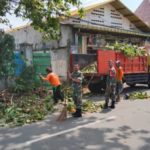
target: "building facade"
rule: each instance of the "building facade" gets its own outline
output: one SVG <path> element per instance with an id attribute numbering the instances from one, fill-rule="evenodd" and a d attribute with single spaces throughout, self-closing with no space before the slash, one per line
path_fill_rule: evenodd
<path id="1" fill-rule="evenodd" d="M 7 32 L 15 37 L 16 47 L 17 50 L 21 49 L 20 45 L 23 43 L 27 43 L 32 45 L 32 51 L 50 51 L 51 55 L 51 62 L 53 70 L 59 75 L 65 78 L 67 73 L 68 67 L 68 61 L 69 57 L 68 53 L 79 53 L 83 54 L 92 53 L 96 53 L 96 50 L 103 48 L 108 43 L 112 43 L 116 41 L 129 43 L 134 44 L 141 46 L 145 46 L 145 43 L 149 43 L 150 37 L 150 28 L 124 5 L 118 0 L 108 0 L 95 4 L 94 4 L 85 8 L 86 15 L 82 18 L 79 18 L 77 11 L 73 11 L 71 15 L 62 20 L 61 25 L 61 35 L 59 40 L 43 41 L 42 34 L 36 31 L 32 27 L 28 25 L 21 28 L 15 29 Z"/>

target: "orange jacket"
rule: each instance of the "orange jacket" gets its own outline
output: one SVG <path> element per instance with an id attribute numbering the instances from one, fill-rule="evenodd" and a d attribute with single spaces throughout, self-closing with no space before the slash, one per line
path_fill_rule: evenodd
<path id="1" fill-rule="evenodd" d="M 116 80 L 118 81 L 122 81 L 123 75 L 124 77 L 124 72 L 122 67 L 120 65 L 120 67 L 116 69 Z"/>
<path id="2" fill-rule="evenodd" d="M 46 78 L 43 78 L 43 80 L 48 81 L 49 81 L 49 82 L 51 85 L 56 87 L 57 86 L 61 85 L 61 83 L 59 77 L 54 73 L 49 73 Z"/>

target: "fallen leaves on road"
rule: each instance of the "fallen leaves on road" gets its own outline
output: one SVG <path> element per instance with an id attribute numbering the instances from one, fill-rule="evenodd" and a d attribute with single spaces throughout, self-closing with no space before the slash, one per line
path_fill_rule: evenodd
<path id="1" fill-rule="evenodd" d="M 140 99 L 141 100 L 150 98 L 150 95 L 147 94 L 147 92 L 134 92 L 129 94 L 129 98 L 135 100 L 136 99 Z"/>

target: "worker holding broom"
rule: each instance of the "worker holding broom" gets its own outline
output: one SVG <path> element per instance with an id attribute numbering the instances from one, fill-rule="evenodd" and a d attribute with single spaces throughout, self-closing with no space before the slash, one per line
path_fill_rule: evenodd
<path id="1" fill-rule="evenodd" d="M 83 75 L 80 70 L 80 68 L 78 64 L 74 64 L 73 68 L 73 72 L 71 75 L 68 71 L 68 77 L 72 82 L 73 96 L 73 100 L 76 106 L 76 112 L 72 114 L 74 118 L 75 117 L 82 117 L 82 85 Z"/>
<path id="2" fill-rule="evenodd" d="M 62 101 L 64 101 L 64 95 L 62 91 L 61 90 L 61 83 L 59 77 L 54 73 L 53 72 L 51 67 L 47 67 L 46 69 L 47 75 L 48 76 L 44 77 L 40 74 L 41 79 L 45 81 L 47 81 L 52 85 L 53 89 L 53 94 L 54 104 L 57 104 L 59 99 Z"/>
<path id="3" fill-rule="evenodd" d="M 105 104 L 104 108 L 106 109 L 108 108 L 109 98 L 111 98 L 111 106 L 110 106 L 112 109 L 115 108 L 115 99 L 116 85 L 116 71 L 112 60 L 111 59 L 108 63 L 109 67 L 107 78 L 106 85 L 105 100 Z"/>
<path id="4" fill-rule="evenodd" d="M 123 68 L 122 69 L 121 64 L 119 60 L 117 60 L 116 63 L 116 102 L 119 102 L 121 98 L 120 99 L 120 95 L 123 90 L 123 81 L 122 80 L 124 75 Z"/>

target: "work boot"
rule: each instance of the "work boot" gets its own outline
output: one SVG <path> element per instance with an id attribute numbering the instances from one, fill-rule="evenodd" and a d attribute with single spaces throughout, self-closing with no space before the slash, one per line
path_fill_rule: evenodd
<path id="1" fill-rule="evenodd" d="M 73 115 L 72 113 L 73 117 L 77 118 L 78 117 L 82 117 L 82 110 L 80 109 L 76 109 L 76 111 Z"/>
<path id="2" fill-rule="evenodd" d="M 111 106 L 109 107 L 113 109 L 115 108 L 115 102 L 112 102 Z"/>

